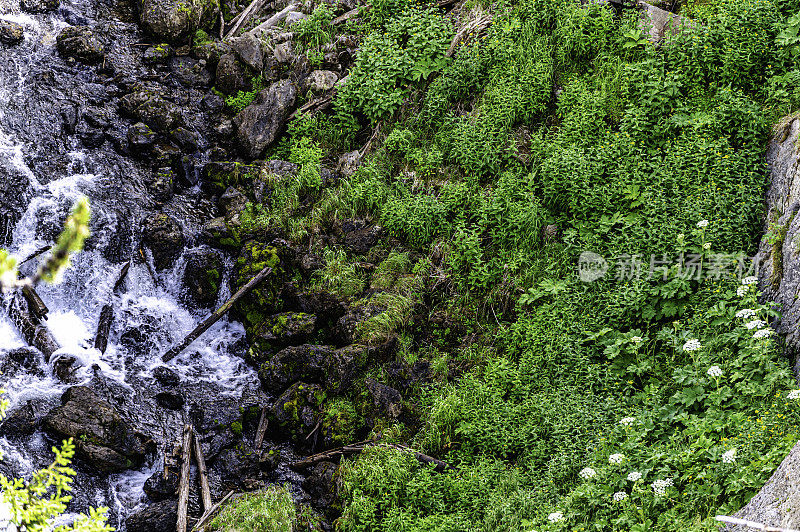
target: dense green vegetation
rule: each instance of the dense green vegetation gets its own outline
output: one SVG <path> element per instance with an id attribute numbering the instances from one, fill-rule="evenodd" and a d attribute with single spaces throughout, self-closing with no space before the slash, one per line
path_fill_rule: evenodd
<path id="1" fill-rule="evenodd" d="M 800 436 L 800 409 L 789 367 L 765 322 L 775 313 L 759 303 L 743 257 L 755 253 L 763 217 L 764 152 L 771 125 L 797 107 L 799 4 L 791 0 L 720 0 L 684 5 L 681 12 L 696 22 L 661 46 L 651 45 L 639 27 L 639 13 L 561 0 L 525 0 L 511 4 L 466 3 L 457 17 L 447 17 L 435 7 L 399 0 L 375 1 L 357 28 L 364 36 L 356 64 L 336 103 L 334 116 L 298 120 L 281 149 L 295 153 L 319 147 L 303 168 L 336 151 L 358 148 L 377 125 L 380 133 L 371 155 L 354 175 L 323 191 L 313 173 L 279 190 L 313 199 L 290 202 L 291 234 L 301 238 L 346 216 L 371 216 L 413 253 L 394 253 L 381 266 L 381 314 L 362 325 L 361 340 L 372 343 L 398 334 L 401 360 L 430 360 L 441 382 L 406 400 L 422 417 L 421 428 L 388 422 L 380 427 L 384 441 L 405 441 L 454 465 L 456 470 L 441 475 L 397 450 L 377 447 L 342 466 L 343 514 L 336 524 L 340 530 L 714 530 L 713 515 L 738 510 L 761 486 Z M 429 307 L 476 334 L 459 346 L 440 331 L 442 342 L 423 343 L 410 316 L 424 286 Z M 345 251 L 328 249 L 318 283 L 346 298 L 362 293 L 365 281 Z M 596 252 L 612 265 L 607 275 L 594 282 L 581 282 L 575 271 L 581 252 Z M 457 29 L 490 13 L 494 18 L 486 32 L 468 35 L 452 59 L 446 52 Z M 679 262 L 680 253 L 695 257 L 702 274 Z M 649 276 L 651 256 L 665 262 Z"/>

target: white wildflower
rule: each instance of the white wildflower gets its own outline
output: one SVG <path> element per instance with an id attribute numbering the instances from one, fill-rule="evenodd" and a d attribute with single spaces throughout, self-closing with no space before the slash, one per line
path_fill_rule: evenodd
<path id="1" fill-rule="evenodd" d="M 741 286 L 737 288 L 737 296 L 742 297 L 746 295 L 749 291 L 749 286 Z"/>
<path id="2" fill-rule="evenodd" d="M 642 343 L 643 339 L 641 336 L 634 336 L 629 339 L 634 343 L 637 344 Z"/>
<path id="3" fill-rule="evenodd" d="M 696 224 L 698 228 L 704 228 L 708 226 L 709 225 L 709 221 L 706 219 L 705 219 L 698 221 L 697 224 Z"/>
<path id="4" fill-rule="evenodd" d="M 745 322 L 745 327 L 750 330 L 755 329 L 759 329 L 764 327 L 768 324 L 762 320 L 755 319 L 746 323 Z"/>
<path id="5" fill-rule="evenodd" d="M 738 318 L 747 319 L 755 315 L 756 311 L 752 309 L 746 308 L 747 309 L 742 309 L 737 312 L 735 316 Z"/>
<path id="6" fill-rule="evenodd" d="M 589 479 L 595 476 L 596 475 L 596 471 L 590 467 L 585 467 L 587 468 L 583 468 L 579 473 L 579 476 L 584 479 Z"/>
<path id="7" fill-rule="evenodd" d="M 690 339 L 684 344 L 683 349 L 688 352 L 691 352 L 696 351 L 702 348 L 702 346 L 699 340 L 695 339 Z"/>
<path id="8" fill-rule="evenodd" d="M 787 396 L 788 399 L 795 400 L 800 399 L 800 390 L 791 390 Z"/>
<path id="9" fill-rule="evenodd" d="M 722 456 L 722 462 L 726 464 L 731 464 L 735 462 L 736 460 L 736 450 L 735 448 L 728 451 L 726 451 Z"/>
<path id="10" fill-rule="evenodd" d="M 723 372 L 719 366 L 715 365 L 713 365 L 707 370 L 707 374 L 711 377 L 716 379 L 722 376 Z"/>
<path id="11" fill-rule="evenodd" d="M 673 485 L 673 482 L 671 478 L 665 479 L 660 479 L 653 482 L 651 486 L 655 494 L 659 496 L 663 496 L 666 492 L 666 488 Z"/>
<path id="12" fill-rule="evenodd" d="M 620 424 L 627 427 L 630 427 L 634 425 L 636 421 L 636 417 L 625 417 L 620 420 L 619 423 Z"/>
<path id="13" fill-rule="evenodd" d="M 548 520 L 552 523 L 556 523 L 562 521 L 563 521 L 564 517 L 562 512 L 553 512 L 548 515 Z"/>
<path id="14" fill-rule="evenodd" d="M 642 478 L 642 474 L 639 472 L 635 471 L 631 471 L 627 476 L 627 480 L 631 482 L 636 482 Z"/>
<path id="15" fill-rule="evenodd" d="M 742 285 L 746 285 L 745 286 L 757 284 L 758 280 L 758 278 L 754 276 L 749 276 L 742 279 Z"/>
<path id="16" fill-rule="evenodd" d="M 625 461 L 625 457 L 623 454 L 619 453 L 615 453 L 609 456 L 609 463 L 612 464 L 616 465 L 621 464 Z"/>
<path id="17" fill-rule="evenodd" d="M 613 498 L 614 502 L 620 502 L 624 500 L 628 497 L 627 493 L 623 491 L 619 491 L 621 492 L 616 492 L 613 494 Z"/>
<path id="18" fill-rule="evenodd" d="M 772 335 L 773 332 L 772 329 L 766 328 L 765 329 L 761 329 L 755 332 L 753 336 L 754 339 L 763 339 L 768 337 Z"/>
<path id="19" fill-rule="evenodd" d="M 711 244 L 712 243 L 708 242 L 704 244 L 703 247 L 704 250 L 709 250 L 711 248 Z"/>

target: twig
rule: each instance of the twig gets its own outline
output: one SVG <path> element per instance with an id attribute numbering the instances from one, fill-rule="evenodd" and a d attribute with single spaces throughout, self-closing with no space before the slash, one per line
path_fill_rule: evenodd
<path id="1" fill-rule="evenodd" d="M 333 26 L 340 24 L 359 14 L 360 9 L 361 8 L 357 7 L 353 9 L 334 19 L 331 23 L 332 27 Z M 365 12 L 370 6 L 365 6 Z"/>
<path id="2" fill-rule="evenodd" d="M 362 158 L 366 153 L 370 147 L 373 141 L 377 136 L 380 130 L 382 122 L 379 122 L 376 126 L 371 136 L 368 140 L 364 147 L 358 152 Z"/>
<path id="3" fill-rule="evenodd" d="M 32 254 L 27 257 L 20 262 L 18 266 L 22 266 L 22 265 L 39 256 L 48 251 L 52 248 L 52 244 L 41 248 L 37 250 Z"/>
<path id="4" fill-rule="evenodd" d="M 168 362 L 177 356 L 195 340 L 228 312 L 236 302 L 263 281 L 272 270 L 272 267 L 266 267 L 255 276 L 244 286 L 237 291 L 231 298 L 204 320 L 188 335 L 184 339 L 181 343 L 175 346 L 162 356 L 162 362 Z"/>

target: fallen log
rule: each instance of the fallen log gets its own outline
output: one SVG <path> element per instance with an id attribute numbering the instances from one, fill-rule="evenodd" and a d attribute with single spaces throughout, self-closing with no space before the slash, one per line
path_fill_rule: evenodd
<path id="1" fill-rule="evenodd" d="M 28 305 L 28 308 L 31 314 L 40 320 L 45 318 L 49 311 L 47 306 L 32 286 L 28 285 L 22 287 L 22 294 Z"/>
<path id="2" fill-rule="evenodd" d="M 204 511 L 207 512 L 213 507 L 208 478 L 208 472 L 197 433 L 193 430 L 194 453 L 198 468 L 199 477 Z"/>
<path id="3" fill-rule="evenodd" d="M 21 291 L 17 291 L 12 298 L 8 310 L 9 316 L 27 343 L 42 352 L 48 361 L 55 351 L 61 348 L 59 344 L 48 328 L 36 314 L 30 310 L 28 302 Z"/>
<path id="4" fill-rule="evenodd" d="M 334 88 L 330 93 L 312 100 L 308 102 L 293 112 L 287 120 L 290 121 L 295 119 L 307 112 L 317 112 L 322 111 L 332 106 L 334 97 L 335 97 L 338 91 Z"/>
<path id="5" fill-rule="evenodd" d="M 231 26 L 227 33 L 225 35 L 225 39 L 235 36 L 238 31 L 254 16 L 266 6 L 269 0 L 253 0 L 245 9 L 230 22 Z"/>
<path id="6" fill-rule="evenodd" d="M 297 4 L 291 4 L 265 21 L 247 32 L 259 39 L 264 32 L 284 19 L 289 13 L 297 8 Z"/>
<path id="7" fill-rule="evenodd" d="M 411 452 L 417 460 L 423 463 L 434 465 L 434 470 L 441 473 L 454 468 L 453 466 L 445 462 L 425 454 L 421 453 L 401 444 L 391 444 L 388 446 L 405 452 Z"/>
<path id="8" fill-rule="evenodd" d="M 102 307 L 95 336 L 94 347 L 104 354 L 107 348 L 108 339 L 113 321 L 114 314 L 113 309 L 113 305 L 109 303 Z M 122 268 L 114 285 L 112 296 L 118 291 L 127 275 L 130 265 L 130 260 Z"/>
<path id="9" fill-rule="evenodd" d="M 379 442 L 367 440 L 312 455 L 290 464 L 291 468 L 297 470 L 304 469 L 323 461 L 331 460 L 359 453 L 365 449 L 377 445 Z M 387 447 L 410 453 L 420 462 L 433 465 L 435 471 L 441 473 L 454 468 L 445 462 L 416 451 L 404 445 L 398 444 L 388 444 Z"/>
<path id="10" fill-rule="evenodd" d="M 264 440 L 268 426 L 267 407 L 262 407 L 260 418 L 254 441 L 254 450 L 257 454 L 259 452 Z"/>
<path id="11" fill-rule="evenodd" d="M 182 342 L 173 347 L 161 357 L 163 362 L 168 362 L 177 356 L 195 340 L 228 312 L 236 302 L 263 281 L 272 270 L 272 267 L 265 267 L 244 286 L 237 291 L 231 298 L 204 320 L 190 333 L 186 336 Z"/>
<path id="12" fill-rule="evenodd" d="M 192 530 L 192 532 L 198 531 L 203 528 L 206 524 L 213 516 L 221 506 L 231 498 L 235 491 L 231 490 L 226 496 L 217 503 L 209 510 L 206 511 Z"/>
<path id="13" fill-rule="evenodd" d="M 189 498 L 191 457 L 192 438 L 193 430 L 191 426 L 187 424 L 184 428 L 182 443 L 182 452 L 181 475 L 178 490 L 178 504 L 176 530 L 178 532 L 186 532 L 188 523 L 188 502 Z"/>

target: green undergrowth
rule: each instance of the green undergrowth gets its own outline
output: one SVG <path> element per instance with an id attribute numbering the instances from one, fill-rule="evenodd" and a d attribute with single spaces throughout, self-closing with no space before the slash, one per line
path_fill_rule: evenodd
<path id="1" fill-rule="evenodd" d="M 281 226 L 301 240 L 334 228 L 339 221 L 362 215 L 376 221 L 404 248 L 377 262 L 370 276 L 361 269 L 362 258 L 329 248 L 314 283 L 354 303 L 384 309 L 362 322 L 358 332 L 365 343 L 400 335 L 399 358 L 408 364 L 425 359 L 435 368 L 432 381 L 405 398 L 423 418 L 420 431 L 386 420 L 377 425 L 386 440 L 404 441 L 455 466 L 441 475 L 397 449 L 377 447 L 344 464 L 341 471 L 343 513 L 335 526 L 342 531 L 715 530 L 714 514 L 735 512 L 757 492 L 800 436 L 800 403 L 788 394 L 796 387 L 778 340 L 765 325 L 776 313 L 758 302 L 748 269 L 760 239 L 767 170 L 763 159 L 771 124 L 797 108 L 799 4 L 795 1 L 737 0 L 691 2 L 682 8 L 696 23 L 657 48 L 640 31 L 635 9 L 618 16 L 603 6 L 556 0 L 530 0 L 492 5 L 493 22 L 484 33 L 468 34 L 452 59 L 445 53 L 456 30 L 487 12 L 484 5 L 468 2 L 456 20 L 425 4 L 382 0 L 361 18 L 362 45 L 348 82 L 337 97 L 332 116 L 303 120 L 278 149 L 295 154 L 303 169 L 296 181 L 274 186 L 281 201 L 265 207 L 263 224 Z M 314 168 L 330 154 L 359 148 L 380 124 L 371 152 L 355 174 L 327 187 L 319 185 Z M 609 271 L 591 283 L 577 275 L 580 255 L 588 251 L 602 258 Z M 410 320 L 420 307 L 451 321 Z M 458 324 L 470 332 L 452 339 L 450 329 Z M 320 150 L 301 161 L 300 150 Z"/>
<path id="2" fill-rule="evenodd" d="M 238 497 L 227 503 L 209 525 L 210 530 L 221 532 L 236 532 L 240 531 L 265 532 L 292 532 L 313 529 L 317 520 L 307 508 L 300 508 L 296 506 L 286 486 L 271 486 L 261 491 L 245 494 Z"/>

